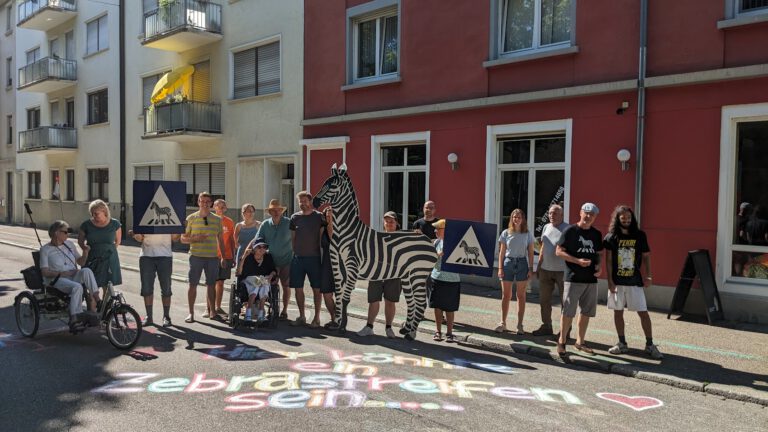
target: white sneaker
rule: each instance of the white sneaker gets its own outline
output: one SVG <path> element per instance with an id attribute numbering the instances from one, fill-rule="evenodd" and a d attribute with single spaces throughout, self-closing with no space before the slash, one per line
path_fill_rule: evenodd
<path id="1" fill-rule="evenodd" d="M 357 333 L 358 336 L 369 336 L 374 335 L 374 331 L 373 328 L 369 327 L 366 325 L 359 331 Z"/>
<path id="2" fill-rule="evenodd" d="M 608 352 L 615 355 L 624 354 L 628 353 L 629 351 L 627 344 L 620 342 L 618 342 L 618 343 L 609 349 Z"/>
<path id="3" fill-rule="evenodd" d="M 265 320 L 265 311 L 263 310 L 259 310 L 257 314 L 257 321 L 259 321 L 260 322 Z"/>
<path id="4" fill-rule="evenodd" d="M 392 328 L 390 326 L 388 329 L 387 327 L 385 331 L 386 333 L 386 337 L 391 339 L 395 339 L 396 337 L 396 336 Z"/>
<path id="5" fill-rule="evenodd" d="M 245 313 L 245 320 L 247 321 L 251 321 L 252 319 L 252 314 L 250 309 L 248 309 Z"/>

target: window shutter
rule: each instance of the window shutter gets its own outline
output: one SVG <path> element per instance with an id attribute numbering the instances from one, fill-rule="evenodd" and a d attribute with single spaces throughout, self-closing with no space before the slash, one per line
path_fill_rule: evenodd
<path id="1" fill-rule="evenodd" d="M 192 78 L 192 85 L 191 100 L 201 102 L 210 102 L 210 65 L 209 61 L 205 61 L 193 65 L 195 69 Z"/>
<path id="2" fill-rule="evenodd" d="M 256 49 L 248 49 L 234 54 L 233 65 L 234 63 L 234 78 L 233 76 L 234 87 L 233 98 L 236 99 L 244 98 L 256 95 Z"/>
<path id="3" fill-rule="evenodd" d="M 195 164 L 194 173 L 194 185 L 195 189 L 193 193 L 198 194 L 201 192 L 207 191 L 210 192 L 209 188 L 210 186 L 210 165 L 206 163 L 201 164 Z"/>
<path id="4" fill-rule="evenodd" d="M 151 103 L 151 97 L 154 87 L 159 79 L 163 75 L 155 75 L 153 76 L 145 77 L 142 81 L 142 102 L 144 108 L 148 107 Z"/>
<path id="5" fill-rule="evenodd" d="M 135 167 L 135 180 L 142 181 L 150 180 L 150 167 L 148 166 L 137 166 L 139 167 Z"/>
<path id="6" fill-rule="evenodd" d="M 98 20 L 87 23 L 86 34 L 86 53 L 89 54 L 94 52 L 98 50 Z"/>
<path id="7" fill-rule="evenodd" d="M 179 180 L 186 182 L 186 193 L 187 195 L 195 193 L 194 188 L 194 164 L 179 164 Z"/>
<path id="8" fill-rule="evenodd" d="M 149 167 L 149 171 L 150 179 L 153 180 L 163 180 L 164 178 L 164 169 L 163 165 L 153 165 Z"/>
<path id="9" fill-rule="evenodd" d="M 109 35 L 108 26 L 108 15 L 104 15 L 103 17 L 99 18 L 98 23 L 98 49 L 101 50 L 108 48 L 109 45 L 108 40 Z"/>
<path id="10" fill-rule="evenodd" d="M 214 163 L 210 164 L 211 168 L 211 189 L 210 191 L 212 195 L 219 195 L 224 196 L 225 192 L 225 163 Z"/>
<path id="11" fill-rule="evenodd" d="M 258 95 L 280 92 L 280 48 L 279 41 L 258 47 Z"/>

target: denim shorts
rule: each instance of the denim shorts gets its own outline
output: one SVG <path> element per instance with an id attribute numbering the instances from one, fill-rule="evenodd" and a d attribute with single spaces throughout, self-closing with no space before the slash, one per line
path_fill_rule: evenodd
<path id="1" fill-rule="evenodd" d="M 292 288 L 303 288 L 305 279 L 305 275 L 309 279 L 310 285 L 313 289 L 320 289 L 322 277 L 321 262 L 320 256 L 294 256 L 290 266 L 290 279 L 289 286 Z"/>
<path id="2" fill-rule="evenodd" d="M 504 276 L 503 281 L 527 281 L 528 279 L 529 266 L 526 257 L 505 257 L 503 265 Z"/>

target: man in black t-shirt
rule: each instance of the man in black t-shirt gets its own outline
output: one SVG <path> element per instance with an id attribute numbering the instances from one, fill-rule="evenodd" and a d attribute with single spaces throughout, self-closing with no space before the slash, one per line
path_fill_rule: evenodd
<path id="1" fill-rule="evenodd" d="M 578 307 L 580 314 L 578 321 L 578 334 L 575 348 L 588 354 L 594 354 L 593 350 L 586 345 L 585 340 L 586 332 L 590 317 L 596 316 L 597 294 L 597 277 L 600 273 L 600 253 L 603 249 L 602 234 L 592 226 L 599 212 L 598 207 L 592 203 L 585 203 L 581 208 L 579 222 L 565 229 L 558 241 L 556 255 L 564 259 L 566 263 L 561 318 L 561 329 L 556 351 L 562 356 L 566 353 L 567 336 Z"/>
<path id="2" fill-rule="evenodd" d="M 432 240 L 436 239 L 435 229 L 432 224 L 439 219 L 435 215 L 436 204 L 432 201 L 428 201 L 424 203 L 423 210 L 424 217 L 415 221 L 412 227 L 413 231 L 422 233 Z"/>
<path id="3" fill-rule="evenodd" d="M 646 339 L 645 352 L 655 359 L 663 359 L 662 355 L 653 343 L 651 319 L 648 313 L 644 288 L 652 283 L 650 264 L 650 251 L 645 233 L 639 229 L 635 215 L 628 206 L 619 205 L 613 212 L 609 229 L 609 233 L 604 240 L 606 252 L 606 263 L 608 274 L 608 308 L 614 311 L 614 320 L 618 334 L 619 342 L 608 351 L 612 354 L 623 354 L 629 351 L 625 337 L 624 328 L 624 308 L 638 313 Z M 643 266 L 646 273 L 645 279 L 640 271 Z"/>

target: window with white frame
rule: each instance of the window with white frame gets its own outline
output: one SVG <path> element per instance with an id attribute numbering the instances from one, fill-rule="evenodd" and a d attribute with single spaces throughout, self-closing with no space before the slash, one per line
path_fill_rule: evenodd
<path id="1" fill-rule="evenodd" d="M 37 107 L 27 109 L 27 130 L 35 129 L 40 127 L 40 109 L 41 108 Z"/>
<path id="2" fill-rule="evenodd" d="M 421 217 L 420 212 L 424 203 L 427 199 L 427 145 L 423 143 L 387 145 L 381 147 L 381 201 L 386 211 L 395 211 L 398 215 L 401 227 L 410 229 L 415 221 Z"/>
<path id="3" fill-rule="evenodd" d="M 350 17 L 350 51 L 349 61 L 351 65 L 352 82 L 397 76 L 399 69 L 399 19 L 397 2 L 395 5 L 370 13 Z"/>
<path id="4" fill-rule="evenodd" d="M 91 201 L 97 199 L 101 199 L 105 201 L 109 200 L 108 190 L 109 184 L 109 172 L 108 168 L 97 168 L 93 169 L 88 169 L 88 200 Z"/>
<path id="5" fill-rule="evenodd" d="M 734 1 L 734 6 L 736 15 L 748 14 L 757 13 L 768 13 L 768 0 L 731 0 Z"/>
<path id="6" fill-rule="evenodd" d="M 41 187 L 41 174 L 38 170 L 37 172 L 28 172 L 28 193 L 27 197 L 33 199 L 41 199 L 40 185 Z"/>
<path id="7" fill-rule="evenodd" d="M 7 57 L 6 60 L 6 87 L 8 88 L 12 87 L 13 83 L 13 74 L 12 57 Z"/>
<path id="8" fill-rule="evenodd" d="M 13 116 L 11 115 L 7 115 L 7 127 L 6 144 L 11 145 L 13 142 Z"/>
<path id="9" fill-rule="evenodd" d="M 164 172 L 163 165 L 159 164 L 155 165 L 135 166 L 135 172 L 134 179 L 137 180 L 149 181 L 152 180 L 163 180 Z"/>
<path id="10" fill-rule="evenodd" d="M 91 125 L 94 124 L 104 123 L 108 122 L 108 90 L 106 89 L 87 94 L 88 100 L 88 120 L 87 124 Z"/>
<path id="11" fill-rule="evenodd" d="M 8 32 L 12 31 L 13 27 L 13 22 L 12 18 L 13 10 L 13 3 L 9 3 L 6 7 L 6 32 Z"/>
<path id="12" fill-rule="evenodd" d="M 203 163 L 179 164 L 179 180 L 186 182 L 186 205 L 192 207 L 197 206 L 197 197 L 200 192 L 208 191 L 212 196 L 214 200 L 221 198 L 225 199 L 225 162 L 219 162 L 217 163 Z"/>
<path id="13" fill-rule="evenodd" d="M 74 201 L 75 197 L 75 169 L 66 169 L 66 192 L 65 199 L 68 201 Z"/>
<path id="14" fill-rule="evenodd" d="M 51 188 L 51 199 L 55 200 L 59 200 L 61 197 L 60 179 L 59 174 L 59 170 L 50 170 Z"/>
<path id="15" fill-rule="evenodd" d="M 573 31 L 575 0 L 497 0 L 500 8 L 499 17 L 499 33 L 498 50 L 500 55 L 522 53 L 527 51 L 542 50 L 569 46 L 571 44 Z"/>
<path id="16" fill-rule="evenodd" d="M 280 40 L 233 53 L 233 99 L 238 99 L 280 92 L 281 88 L 281 79 Z"/>
<path id="17" fill-rule="evenodd" d="M 148 108 L 151 104 L 151 97 L 155 86 L 164 73 L 159 73 L 159 74 L 147 76 L 142 78 L 142 108 L 144 109 Z"/>
<path id="18" fill-rule="evenodd" d="M 108 49 L 108 39 L 109 35 L 108 26 L 108 15 L 104 15 L 91 21 L 86 24 L 86 55 L 95 53 L 104 50 Z"/>
<path id="19" fill-rule="evenodd" d="M 26 52 L 26 65 L 30 65 L 40 59 L 40 49 L 41 48 L 37 47 L 35 48 L 30 50 Z"/>

